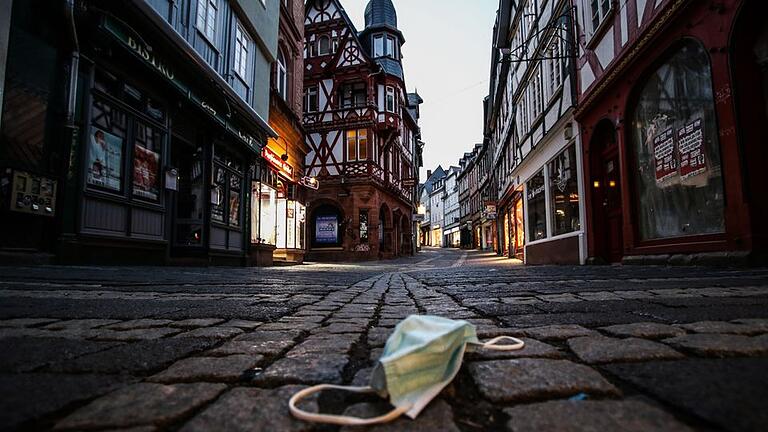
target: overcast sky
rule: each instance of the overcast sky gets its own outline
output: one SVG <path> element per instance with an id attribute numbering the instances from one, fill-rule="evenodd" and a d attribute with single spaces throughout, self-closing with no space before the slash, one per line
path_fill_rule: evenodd
<path id="1" fill-rule="evenodd" d="M 482 142 L 483 122 L 482 102 L 488 91 L 492 31 L 499 0 L 392 0 L 398 12 L 398 24 L 406 39 L 403 51 L 406 82 L 409 93 L 416 89 L 425 101 L 421 108 L 421 128 L 426 145 L 424 155 L 425 159 L 421 177 L 423 182 L 426 169 L 433 170 L 439 163 L 445 168 L 458 163 L 458 159 L 476 143 Z M 358 29 L 364 29 L 364 9 L 369 0 L 340 0 Z"/>

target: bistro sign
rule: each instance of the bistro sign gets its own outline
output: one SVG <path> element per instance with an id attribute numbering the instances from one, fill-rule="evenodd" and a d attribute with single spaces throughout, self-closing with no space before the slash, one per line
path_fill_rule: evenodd
<path id="1" fill-rule="evenodd" d="M 157 55 L 152 47 L 137 40 L 142 38 L 129 35 L 124 26 L 113 19 L 104 16 L 103 27 L 108 33 L 119 41 L 134 54 L 166 79 L 183 95 L 198 106 L 226 130 L 231 133 L 253 151 L 258 153 L 263 141 L 245 133 L 237 127 L 209 103 L 201 98 L 187 85 L 178 79 L 166 60 Z"/>

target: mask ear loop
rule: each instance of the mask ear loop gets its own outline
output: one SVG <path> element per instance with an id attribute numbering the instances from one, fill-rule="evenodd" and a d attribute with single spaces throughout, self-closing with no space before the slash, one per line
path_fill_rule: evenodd
<path id="1" fill-rule="evenodd" d="M 524 348 L 525 344 L 522 340 L 509 336 L 500 336 L 481 344 L 481 348 L 494 351 L 510 351 L 519 350 Z M 502 345 L 496 344 L 503 340 L 509 340 L 515 342 L 512 344 L 506 345 Z"/>
<path id="2" fill-rule="evenodd" d="M 384 415 L 370 419 L 366 419 L 348 416 L 331 415 L 312 413 L 299 409 L 296 405 L 302 400 L 311 395 L 324 390 L 344 390 L 349 392 L 366 394 L 371 393 L 377 393 L 372 387 L 352 387 L 327 384 L 322 384 L 305 389 L 298 392 L 289 400 L 289 408 L 292 415 L 301 420 L 316 423 L 330 424 L 342 426 L 365 426 L 390 422 L 398 418 L 408 411 L 411 407 L 403 407 L 397 408 Z"/>

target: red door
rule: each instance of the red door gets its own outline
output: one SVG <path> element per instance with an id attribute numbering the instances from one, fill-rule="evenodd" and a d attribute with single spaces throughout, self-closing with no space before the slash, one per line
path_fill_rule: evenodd
<path id="1" fill-rule="evenodd" d="M 597 127 L 591 144 L 592 150 L 592 159 L 591 163 L 593 175 L 592 180 L 592 213 L 593 221 L 592 226 L 595 258 L 602 262 L 613 263 L 620 262 L 623 256 L 623 223 L 619 147 L 617 143 L 615 129 L 610 121 L 603 121 Z"/>

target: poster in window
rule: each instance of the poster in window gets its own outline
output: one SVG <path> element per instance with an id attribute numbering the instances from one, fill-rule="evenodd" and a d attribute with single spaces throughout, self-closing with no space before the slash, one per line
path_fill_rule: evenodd
<path id="1" fill-rule="evenodd" d="M 230 225 L 235 226 L 240 226 L 240 193 L 233 191 L 230 192 L 229 207 L 229 221 Z"/>
<path id="2" fill-rule="evenodd" d="M 338 220 L 337 216 L 319 216 L 316 220 L 316 242 L 319 244 L 338 244 Z"/>
<path id="3" fill-rule="evenodd" d="M 94 131 L 90 138 L 89 143 L 87 165 L 88 172 L 87 183 L 96 186 L 117 191 L 121 190 L 122 165 L 123 161 L 123 139 L 94 127 Z"/>
<path id="4" fill-rule="evenodd" d="M 687 124 L 682 128 L 678 130 L 678 149 L 680 164 L 680 177 L 684 180 L 698 175 L 704 173 L 707 169 L 707 163 L 704 150 L 703 127 L 703 120 L 699 118 Z"/>
<path id="5" fill-rule="evenodd" d="M 656 183 L 658 184 L 663 183 L 677 173 L 677 156 L 675 152 L 675 142 L 674 131 L 670 128 L 659 135 L 653 138 L 654 157 L 655 161 Z"/>
<path id="6" fill-rule="evenodd" d="M 160 156 L 161 155 L 136 144 L 133 168 L 133 192 L 135 196 L 154 201 L 158 200 L 159 194 L 159 176 Z"/>

